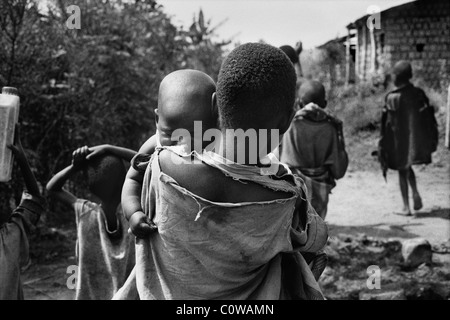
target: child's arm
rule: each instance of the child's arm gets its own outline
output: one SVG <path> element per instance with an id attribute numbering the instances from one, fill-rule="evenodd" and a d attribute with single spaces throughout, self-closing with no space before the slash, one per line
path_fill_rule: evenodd
<path id="1" fill-rule="evenodd" d="M 71 206 L 77 201 L 77 197 L 68 191 L 63 188 L 63 187 L 67 180 L 75 174 L 78 170 L 72 165 L 70 165 L 53 176 L 51 180 L 47 183 L 46 188 L 48 195 L 52 198 L 56 199 L 61 202 Z"/>
<path id="2" fill-rule="evenodd" d="M 150 222 L 144 213 L 141 204 L 141 192 L 142 188 L 143 174 L 131 166 L 127 174 L 122 191 L 122 208 L 126 218 L 130 221 L 130 228 L 133 233 L 134 234 L 139 237 L 143 237 L 152 231 L 152 227 L 150 227 Z M 156 134 L 146 141 L 139 151 L 139 154 L 152 154 L 155 150 L 157 145 Z"/>
<path id="3" fill-rule="evenodd" d="M 343 136 L 342 131 L 340 132 L 338 131 L 343 129 L 341 124 L 341 129 L 337 129 L 337 147 L 335 150 L 337 153 L 334 163 L 330 166 L 330 170 L 332 175 L 335 179 L 339 179 L 343 177 L 345 174 L 347 170 L 349 161 L 348 159 L 348 155 L 345 149 L 345 143 L 343 140 Z"/>
<path id="4" fill-rule="evenodd" d="M 127 173 L 124 184 L 122 190 L 122 194 L 121 199 L 123 211 L 126 218 L 130 220 L 132 215 L 137 212 L 142 212 L 141 199 L 141 194 L 143 177 L 142 173 L 131 167 Z"/>
<path id="5" fill-rule="evenodd" d="M 88 150 L 89 154 L 87 155 L 86 160 L 89 160 L 97 156 L 107 153 L 114 155 L 128 162 L 130 162 L 135 155 L 136 155 L 136 151 L 126 148 L 116 146 L 107 144 L 103 144 L 105 145 L 101 145 L 88 148 Z"/>
<path id="6" fill-rule="evenodd" d="M 50 197 L 54 198 L 70 206 L 74 205 L 78 198 L 67 190 L 63 189 L 63 187 L 68 179 L 72 177 L 75 173 L 79 171 L 86 161 L 86 157 L 88 153 L 88 147 L 83 147 L 74 151 L 72 159 L 72 164 L 59 172 L 47 183 L 46 188 Z"/>
<path id="7" fill-rule="evenodd" d="M 33 173 L 32 172 L 23 149 L 20 138 L 20 130 L 19 126 L 16 126 L 16 131 L 14 145 L 8 146 L 12 151 L 17 162 L 21 170 L 24 180 L 26 189 L 28 193 L 34 196 L 40 196 L 41 194 L 37 182 Z"/>
<path id="8" fill-rule="evenodd" d="M 24 224 L 26 232 L 29 232 L 37 223 L 42 213 L 45 210 L 46 204 L 45 198 L 41 197 L 41 193 L 34 175 L 32 172 L 22 146 L 20 139 L 20 130 L 19 126 L 16 126 L 16 132 L 13 145 L 8 146 L 12 151 L 21 171 L 25 184 L 25 189 L 22 195 L 21 203 L 19 205 L 14 211 L 10 219 L 11 224 L 8 226 Z M 20 215 L 20 219 L 16 218 Z"/>
<path id="9" fill-rule="evenodd" d="M 140 202 L 143 177 L 143 174 L 131 166 L 127 174 L 124 184 L 122 192 L 122 206 L 125 216 L 129 220 L 134 213 L 139 211 L 142 212 L 141 201 Z M 139 150 L 139 154 L 147 154 L 151 155 L 155 150 L 157 145 L 156 141 L 156 135 L 154 135 L 143 144 Z"/>

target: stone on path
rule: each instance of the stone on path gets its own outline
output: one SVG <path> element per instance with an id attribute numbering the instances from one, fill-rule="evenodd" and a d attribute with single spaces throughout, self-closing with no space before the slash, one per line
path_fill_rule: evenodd
<path id="1" fill-rule="evenodd" d="M 402 242 L 402 254 L 405 264 L 410 267 L 417 267 L 424 263 L 431 263 L 432 259 L 432 250 L 431 245 L 426 239 L 420 238 L 413 239 L 409 239 Z"/>

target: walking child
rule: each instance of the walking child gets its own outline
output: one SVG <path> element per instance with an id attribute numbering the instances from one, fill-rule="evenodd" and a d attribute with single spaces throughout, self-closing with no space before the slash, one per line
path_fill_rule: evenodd
<path id="1" fill-rule="evenodd" d="M 336 180 L 344 176 L 348 166 L 348 159 L 342 129 L 342 122 L 325 111 L 327 104 L 324 85 L 317 81 L 306 81 L 300 88 L 298 93 L 300 110 L 296 114 L 289 129 L 283 138 L 283 147 L 280 160 L 289 166 L 293 172 L 303 178 L 308 188 L 308 196 L 313 207 L 323 220 L 326 216 L 330 191 L 336 186 Z"/>
<path id="2" fill-rule="evenodd" d="M 423 90 L 413 85 L 410 81 L 413 75 L 411 64 L 406 61 L 398 61 L 392 71 L 392 76 L 396 89 L 387 94 L 381 122 L 381 134 L 378 153 L 384 176 L 388 169 L 397 170 L 399 174 L 399 182 L 403 205 L 401 213 L 408 216 L 412 214 L 409 201 L 408 184 L 412 189 L 413 209 L 417 211 L 423 207 L 422 199 L 419 193 L 415 174 L 411 166 L 419 164 L 428 164 L 432 162 L 432 153 L 436 150 L 438 142 L 438 133 L 437 124 L 434 114 L 434 108 L 430 105 L 429 100 Z"/>

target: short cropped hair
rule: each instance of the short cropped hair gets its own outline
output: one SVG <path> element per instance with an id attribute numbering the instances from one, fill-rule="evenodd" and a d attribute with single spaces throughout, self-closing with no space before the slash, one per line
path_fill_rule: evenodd
<path id="1" fill-rule="evenodd" d="M 299 58 L 295 50 L 292 46 L 286 45 L 284 45 L 280 47 L 280 48 L 288 57 L 293 64 L 297 63 L 299 62 Z"/>
<path id="2" fill-rule="evenodd" d="M 258 43 L 247 43 L 236 48 L 229 54 L 222 64 L 217 83 L 217 102 L 219 113 L 220 125 L 222 129 L 243 129 L 243 130 L 264 128 L 274 116 L 283 113 L 289 116 L 293 110 L 295 100 L 296 82 L 296 73 L 293 65 L 283 51 L 270 45 Z"/>
<path id="3" fill-rule="evenodd" d="M 413 73 L 411 64 L 407 61 L 403 60 L 399 60 L 394 66 L 392 72 L 396 77 L 399 80 L 403 82 L 407 81 L 413 77 Z"/>
<path id="4" fill-rule="evenodd" d="M 101 199 L 104 200 L 115 195 L 120 194 L 126 175 L 126 169 L 122 160 L 115 156 L 107 154 L 93 158 L 87 163 L 86 170 L 88 181 L 88 186 L 90 191 Z"/>

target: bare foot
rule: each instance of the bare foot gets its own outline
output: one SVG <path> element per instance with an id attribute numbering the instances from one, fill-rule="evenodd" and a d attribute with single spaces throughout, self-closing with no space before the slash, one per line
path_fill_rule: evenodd
<path id="1" fill-rule="evenodd" d="M 414 205 L 413 209 L 417 211 L 421 209 L 422 209 L 423 205 L 422 200 L 419 194 L 413 196 Z"/>
<path id="2" fill-rule="evenodd" d="M 404 207 L 401 211 L 395 212 L 395 214 L 405 216 L 412 216 L 411 211 L 409 207 Z"/>

